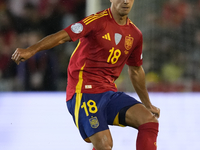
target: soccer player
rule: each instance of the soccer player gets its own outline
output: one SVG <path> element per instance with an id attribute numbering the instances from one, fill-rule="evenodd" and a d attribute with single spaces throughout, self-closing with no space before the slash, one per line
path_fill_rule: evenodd
<path id="1" fill-rule="evenodd" d="M 47 36 L 37 43 L 25 49 L 17 48 L 11 58 L 18 64 L 28 59 L 36 53 L 42 50 L 50 49 L 60 44 L 70 41 L 75 41 L 79 39 L 79 42 L 71 57 L 68 68 L 67 102 L 67 106 L 70 113 L 73 117 L 75 123 L 83 139 L 87 142 L 92 142 L 95 150 L 111 150 L 113 145 L 111 134 L 108 125 L 130 126 L 138 130 L 136 145 L 136 150 L 156 150 L 156 143 L 158 131 L 158 118 L 160 114 L 160 110 L 151 104 L 145 84 L 145 74 L 142 65 L 142 46 L 143 40 L 141 31 L 129 20 L 128 15 L 133 5 L 134 0 L 111 0 L 111 7 L 95 14 L 89 16 L 78 22 L 71 25 L 63 30 L 51 35 Z M 129 66 L 128 71 L 131 81 L 141 101 L 140 102 L 124 93 L 125 92 L 118 92 L 114 82 L 118 77 L 125 64 Z"/>

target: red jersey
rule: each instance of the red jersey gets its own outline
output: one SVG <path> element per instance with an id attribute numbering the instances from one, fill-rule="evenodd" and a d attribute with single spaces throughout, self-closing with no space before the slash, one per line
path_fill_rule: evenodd
<path id="1" fill-rule="evenodd" d="M 71 57 L 68 67 L 68 74 L 67 97 L 67 101 L 71 99 L 74 93 L 100 93 L 108 91 L 118 91 L 114 82 L 120 74 L 125 64 L 133 66 L 138 66 L 142 65 L 142 46 L 143 40 L 141 31 L 127 18 L 127 25 L 120 25 L 116 23 L 109 8 L 96 14 L 91 15 L 76 23 L 71 25 L 64 29 L 69 35 L 73 41 L 80 40 L 76 48 Z"/>

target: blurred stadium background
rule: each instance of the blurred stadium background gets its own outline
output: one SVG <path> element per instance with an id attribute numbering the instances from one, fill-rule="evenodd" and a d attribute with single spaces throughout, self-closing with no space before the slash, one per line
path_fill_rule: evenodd
<path id="1" fill-rule="evenodd" d="M 10 59 L 11 55 L 17 47 L 26 47 L 34 43 L 46 35 L 56 32 L 62 29 L 88 15 L 102 9 L 105 9 L 110 6 L 109 0 L 100 0 L 96 1 L 88 0 L 87 5 L 85 0 L 0 0 L 0 91 L 65 91 L 67 75 L 67 67 L 69 58 L 77 43 L 67 43 L 48 51 L 41 52 L 26 62 L 18 66 L 13 63 Z M 200 0 L 160 0 L 159 2 L 155 0 L 147 0 L 139 1 L 136 0 L 132 11 L 129 17 L 143 33 L 144 37 L 144 50 L 143 54 L 144 62 L 143 66 L 145 70 L 148 90 L 154 92 L 183 92 L 200 91 L 200 58 Z M 125 68 L 116 83 L 119 90 L 133 92 L 132 86 L 127 76 L 127 68 Z M 86 5 L 89 9 L 86 12 Z"/>
<path id="2" fill-rule="evenodd" d="M 68 121 L 68 116 L 62 121 L 63 117 L 68 114 L 66 108 L 63 108 L 65 99 L 65 93 L 67 77 L 67 67 L 70 56 L 76 46 L 77 42 L 64 44 L 47 51 L 40 52 L 26 62 L 22 63 L 18 66 L 10 59 L 12 54 L 17 47 L 24 48 L 33 44 L 45 36 L 60 30 L 92 13 L 110 7 L 110 0 L 0 0 L 0 149 L 6 150 L 45 149 L 53 150 L 60 145 L 60 149 L 78 149 L 74 143 L 75 147 L 63 147 L 69 143 L 73 144 L 73 139 L 77 139 L 81 146 L 82 142 L 76 129 L 71 126 L 72 120 Z M 144 39 L 143 52 L 144 64 L 143 64 L 146 74 L 147 87 L 154 104 L 161 108 L 160 128 L 159 147 L 163 150 L 192 150 L 198 150 L 198 141 L 200 132 L 198 126 L 200 122 L 198 109 L 200 105 L 199 97 L 200 85 L 200 0 L 136 0 L 129 17 L 136 26 L 142 31 Z M 127 65 L 116 83 L 120 91 L 131 92 L 135 96 L 134 90 L 127 76 Z M 122 146 L 133 146 L 128 139 L 120 139 L 117 143 Z M 60 135 L 64 132 L 67 133 L 65 124 L 69 125 L 71 130 L 70 135 Z M 123 134 L 119 129 L 112 129 L 115 136 Z M 49 114 L 53 117 L 46 121 L 42 120 Z M 50 132 L 56 136 L 56 139 L 50 139 Z M 52 118 L 57 120 L 52 124 Z M 135 134 L 132 130 L 126 132 Z M 41 92 L 48 92 L 41 96 Z M 33 126 L 35 122 L 40 124 Z M 52 99 L 48 101 L 51 98 L 55 98 L 56 102 Z M 71 142 L 66 142 L 64 138 Z M 41 148 L 36 146 L 41 144 Z M 29 143 L 24 145 L 25 141 Z M 190 143 L 189 147 L 186 143 Z"/>

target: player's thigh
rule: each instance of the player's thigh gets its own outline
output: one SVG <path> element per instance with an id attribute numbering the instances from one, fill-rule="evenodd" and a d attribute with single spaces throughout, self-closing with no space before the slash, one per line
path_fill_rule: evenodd
<path id="1" fill-rule="evenodd" d="M 97 150 L 108 150 L 112 148 L 113 144 L 113 143 L 110 131 L 108 128 L 107 130 L 101 131 L 97 133 L 96 133 L 93 135 L 89 137 L 89 138 L 93 145 Z"/>
<path id="2" fill-rule="evenodd" d="M 132 106 L 126 111 L 125 118 L 126 124 L 135 128 L 137 128 L 141 125 L 149 122 L 158 122 L 157 118 L 142 104 L 137 104 Z"/>
<path id="3" fill-rule="evenodd" d="M 128 125 L 125 122 L 125 114 L 128 108 L 129 108 L 134 105 L 139 104 L 137 103 L 141 104 L 142 103 L 138 101 L 134 98 L 130 96 L 123 92 L 113 92 L 112 97 L 111 95 L 110 100 L 107 106 L 106 114 L 107 116 L 107 121 L 109 125 L 113 125 L 124 126 Z"/>

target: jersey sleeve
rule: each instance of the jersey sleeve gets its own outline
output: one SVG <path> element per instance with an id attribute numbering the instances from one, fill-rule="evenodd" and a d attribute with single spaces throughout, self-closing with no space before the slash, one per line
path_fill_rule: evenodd
<path id="1" fill-rule="evenodd" d="M 93 28 L 97 25 L 95 25 L 96 23 L 95 21 L 90 23 L 91 24 L 86 24 L 88 23 L 84 20 L 88 20 L 86 19 L 89 18 L 93 16 L 92 14 L 91 16 L 89 16 L 80 21 L 73 24 L 72 24 L 66 28 L 64 29 L 69 35 L 73 42 L 74 41 L 75 41 L 81 38 L 86 36 L 91 32 L 93 32 L 91 31 L 95 29 Z"/>
<path id="2" fill-rule="evenodd" d="M 135 48 L 132 52 L 127 61 L 126 64 L 130 66 L 141 66 L 143 63 L 142 51 L 143 39 L 142 34 L 138 42 L 136 47 Z"/>

